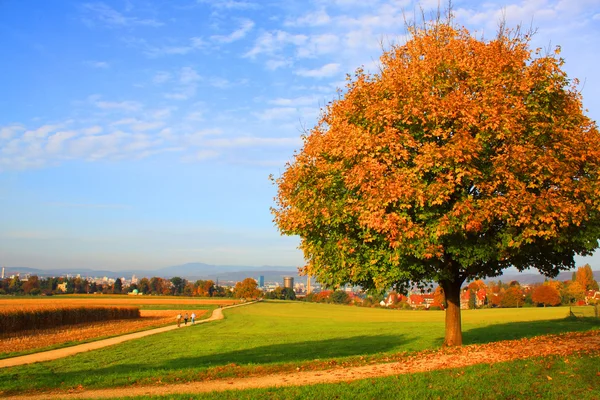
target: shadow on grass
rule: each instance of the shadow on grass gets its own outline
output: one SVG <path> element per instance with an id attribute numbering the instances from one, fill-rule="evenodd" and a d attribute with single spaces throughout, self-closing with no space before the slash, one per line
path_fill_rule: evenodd
<path id="1" fill-rule="evenodd" d="M 594 329 L 600 329 L 600 319 L 592 318 L 575 318 L 569 317 L 564 319 L 560 319 L 520 322 L 513 322 L 502 324 L 497 324 L 465 330 L 463 330 L 463 344 L 480 344 L 505 340 L 509 340 L 534 337 L 542 335 L 557 334 L 568 332 L 583 331 Z"/>
<path id="2" fill-rule="evenodd" d="M 407 339 L 402 335 L 379 335 L 375 336 L 361 336 L 314 341 L 269 345 L 215 354 L 183 357 L 173 357 L 163 360 L 153 359 L 143 363 L 128 363 L 124 361 L 103 368 L 75 369 L 59 372 L 54 368 L 36 369 L 23 371 L 27 366 L 12 368 L 4 374 L 0 373 L 0 389 L 10 393 L 26 390 L 76 386 L 82 383 L 85 387 L 119 385 L 130 383 L 129 379 L 156 377 L 166 376 L 170 373 L 189 375 L 207 369 L 233 364 L 241 366 L 263 365 L 300 362 L 318 359 L 326 359 L 364 355 L 370 355 L 389 351 L 393 348 L 407 343 L 413 339 Z"/>

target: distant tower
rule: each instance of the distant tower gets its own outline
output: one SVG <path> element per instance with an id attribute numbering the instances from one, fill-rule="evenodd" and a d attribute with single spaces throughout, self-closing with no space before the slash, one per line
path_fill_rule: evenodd
<path id="1" fill-rule="evenodd" d="M 294 278 L 292 277 L 284 277 L 284 288 L 289 288 L 293 290 Z"/>
<path id="2" fill-rule="evenodd" d="M 262 276 L 259 276 L 258 285 L 260 287 L 264 287 L 264 276 L 260 275 Z"/>
<path id="3" fill-rule="evenodd" d="M 311 288 L 311 279 L 309 274 L 307 277 L 307 294 L 310 294 L 312 289 Z"/>
<path id="4" fill-rule="evenodd" d="M 5 277 L 5 267 L 2 267 L 1 278 L 2 279 L 6 278 Z"/>

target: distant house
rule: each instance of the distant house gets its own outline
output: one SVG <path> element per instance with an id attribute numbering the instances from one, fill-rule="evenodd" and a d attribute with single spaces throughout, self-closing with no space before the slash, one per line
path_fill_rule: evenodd
<path id="1" fill-rule="evenodd" d="M 485 289 L 479 289 L 476 294 L 476 307 L 481 308 L 479 307 L 483 307 L 486 303 L 487 297 L 487 293 Z"/>
<path id="2" fill-rule="evenodd" d="M 460 309 L 463 310 L 468 310 L 469 308 L 470 290 L 465 290 L 461 292 L 460 297 Z"/>
<path id="3" fill-rule="evenodd" d="M 57 285 L 57 290 L 62 291 L 60 292 L 66 293 L 67 291 L 67 282 L 62 283 L 58 284 Z"/>
<path id="4" fill-rule="evenodd" d="M 599 304 L 600 302 L 600 291 L 588 290 L 585 294 L 585 303 L 588 304 Z"/>
<path id="5" fill-rule="evenodd" d="M 426 304 L 425 302 L 424 295 L 416 294 L 411 294 L 408 298 L 407 303 L 413 308 L 426 308 Z"/>

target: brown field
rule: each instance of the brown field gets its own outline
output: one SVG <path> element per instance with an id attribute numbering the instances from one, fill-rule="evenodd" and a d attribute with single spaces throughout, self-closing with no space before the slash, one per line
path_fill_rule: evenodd
<path id="1" fill-rule="evenodd" d="M 81 324 L 74 326 L 50 329 L 25 331 L 14 334 L 0 335 L 0 355 L 13 352 L 19 352 L 47 347 L 69 342 L 80 342 L 103 337 L 120 335 L 175 323 L 175 317 L 178 311 L 166 310 L 140 310 L 141 318 L 133 320 L 121 320 Z M 194 311 L 199 319 L 210 310 L 185 310 L 190 313 Z"/>
<path id="2" fill-rule="evenodd" d="M 236 304 L 240 300 L 225 298 L 181 298 L 166 296 L 107 296 L 99 295 L 95 296 L 85 295 L 78 296 L 74 295 L 70 296 L 58 296 L 31 298 L 8 297 L 0 298 L 0 308 L 27 307 L 40 308 L 46 305 L 54 307 L 58 304 L 65 306 L 69 305 L 76 306 L 86 305 L 93 306 L 114 306 L 123 305 L 134 306 L 157 305 L 221 305 L 223 306 Z"/>
<path id="3" fill-rule="evenodd" d="M 232 299 L 181 298 L 152 296 L 59 296 L 33 298 L 0 298 L 0 312 L 10 310 L 35 310 L 60 307 L 103 306 L 157 306 L 170 308 L 165 310 L 140 310 L 141 318 L 134 319 L 84 323 L 47 329 L 22 331 L 17 333 L 8 333 L 0 335 L 0 356 L 4 354 L 45 348 L 71 342 L 82 342 L 104 337 L 120 335 L 176 323 L 175 317 L 178 312 L 190 314 L 194 311 L 198 320 L 211 311 L 204 309 L 189 309 L 189 305 L 217 305 L 224 306 L 234 304 L 239 301 Z M 186 310 L 178 310 L 178 305 L 186 305 Z"/>

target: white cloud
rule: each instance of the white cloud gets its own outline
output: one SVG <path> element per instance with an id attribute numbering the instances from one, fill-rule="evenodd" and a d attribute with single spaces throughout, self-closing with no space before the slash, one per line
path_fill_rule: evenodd
<path id="1" fill-rule="evenodd" d="M 110 27 L 127 27 L 140 26 L 159 27 L 165 24 L 154 19 L 146 19 L 126 16 L 102 2 L 98 2 L 94 3 L 87 3 L 82 6 L 87 15 L 92 17 L 96 21 Z"/>
<path id="2" fill-rule="evenodd" d="M 259 8 L 258 4 L 253 2 L 236 0 L 197 0 L 197 4 L 207 4 L 214 8 L 221 9 L 226 9 L 230 10 L 235 9 L 252 9 Z"/>
<path id="3" fill-rule="evenodd" d="M 48 138 L 46 146 L 46 151 L 53 154 L 58 153 L 63 150 L 63 143 L 68 140 L 77 136 L 79 132 L 75 131 L 59 131 L 54 134 Z"/>
<path id="4" fill-rule="evenodd" d="M 179 80 L 181 84 L 188 84 L 198 82 L 201 78 L 199 74 L 191 67 L 183 67 L 180 72 L 180 76 Z"/>
<path id="5" fill-rule="evenodd" d="M 297 53 L 299 57 L 312 57 L 325 54 L 330 54 L 334 53 L 339 52 L 340 46 L 340 39 L 338 35 L 330 34 L 324 34 L 320 35 L 311 36 L 308 42 L 302 46 L 298 48 Z"/>
<path id="6" fill-rule="evenodd" d="M 44 125 L 34 130 L 28 130 L 23 134 L 22 139 L 26 141 L 34 141 L 37 139 L 44 139 L 52 132 L 63 127 L 65 124 L 58 124 L 56 125 Z"/>
<path id="7" fill-rule="evenodd" d="M 159 71 L 154 76 L 152 80 L 154 84 L 161 84 L 169 81 L 172 77 L 170 73 L 169 72 Z"/>
<path id="8" fill-rule="evenodd" d="M 269 59 L 271 60 L 267 60 L 265 64 L 267 69 L 271 70 L 275 70 L 284 67 L 289 66 L 293 63 L 289 60 L 281 59 Z"/>
<path id="9" fill-rule="evenodd" d="M 194 154 L 184 156 L 181 161 L 190 163 L 193 162 L 203 161 L 207 160 L 214 159 L 220 156 L 219 152 L 215 150 L 201 150 L 199 151 L 192 153 Z"/>
<path id="10" fill-rule="evenodd" d="M 280 106 L 294 107 L 311 106 L 318 106 L 318 101 L 319 103 L 320 96 L 300 96 L 302 97 L 290 98 L 276 98 L 268 101 L 268 103 L 273 105 Z"/>
<path id="11" fill-rule="evenodd" d="M 111 102 L 107 101 L 101 101 L 99 100 L 94 103 L 98 108 L 106 110 L 129 111 L 139 111 L 142 107 L 141 103 L 134 101 Z"/>
<path id="12" fill-rule="evenodd" d="M 164 107 L 166 108 L 162 108 L 153 110 L 147 112 L 147 114 L 150 118 L 158 120 L 163 120 L 169 118 L 172 114 L 173 111 L 176 110 L 176 107 Z"/>
<path id="13" fill-rule="evenodd" d="M 211 129 L 206 129 L 187 134 L 183 136 L 183 140 L 186 145 L 197 146 L 202 146 L 206 141 L 206 137 L 209 136 L 221 135 L 224 132 L 218 128 L 213 128 Z"/>
<path id="14" fill-rule="evenodd" d="M 258 118 L 264 121 L 281 120 L 290 119 L 298 115 L 297 109 L 293 107 L 278 107 L 274 108 L 270 108 L 255 114 Z"/>
<path id="15" fill-rule="evenodd" d="M 223 78 L 213 77 L 208 80 L 208 82 L 211 86 L 222 89 L 226 89 L 232 87 L 233 83 L 228 80 Z"/>
<path id="16" fill-rule="evenodd" d="M 176 44 L 172 44 L 154 45 L 149 43 L 144 39 L 128 37 L 121 40 L 123 40 L 128 45 L 139 48 L 148 57 L 154 58 L 172 55 L 185 55 L 204 48 L 208 45 L 206 44 L 201 37 L 192 37 L 188 39 L 189 43 L 185 44 L 180 43 Z"/>
<path id="17" fill-rule="evenodd" d="M 298 75 L 305 77 L 322 78 L 334 76 L 339 74 L 340 68 L 340 64 L 336 63 L 329 63 L 319 68 L 307 70 L 308 69 L 300 69 L 294 72 Z"/>
<path id="18" fill-rule="evenodd" d="M 247 19 L 242 21 L 240 28 L 228 35 L 215 35 L 210 38 L 221 43 L 230 43 L 236 41 L 245 37 L 252 29 L 255 25 L 253 21 Z"/>
<path id="19" fill-rule="evenodd" d="M 0 140 L 8 140 L 14 137 L 15 136 L 20 132 L 25 130 L 24 126 L 14 124 L 16 125 L 11 125 L 3 127 L 0 127 Z"/>
<path id="20" fill-rule="evenodd" d="M 215 139 L 204 142 L 208 146 L 220 148 L 233 147 L 246 147 L 267 146 L 282 147 L 280 146 L 291 147 L 302 145 L 302 140 L 299 138 L 270 138 L 260 137 L 245 136 L 241 137 L 227 138 L 219 139 Z"/>
<path id="21" fill-rule="evenodd" d="M 266 32 L 260 35 L 256 40 L 253 48 L 244 54 L 244 57 L 253 58 L 261 54 L 273 54 L 282 50 L 285 46 L 290 45 L 299 46 L 307 42 L 309 36 L 298 34 L 300 35 L 294 35 L 284 31 L 279 30 L 272 32 Z"/>
<path id="22" fill-rule="evenodd" d="M 110 66 L 111 65 L 107 62 L 101 61 L 86 61 L 85 64 L 91 67 L 101 69 L 108 69 Z"/>
<path id="23" fill-rule="evenodd" d="M 81 131 L 83 135 L 95 135 L 100 133 L 104 130 L 103 129 L 101 126 L 95 125 L 97 126 L 90 126 L 92 127 L 82 129 Z"/>
<path id="24" fill-rule="evenodd" d="M 179 84 L 175 91 L 165 93 L 165 98 L 173 100 L 187 100 L 195 96 L 196 94 L 198 82 L 202 80 L 202 77 L 198 74 L 194 68 L 190 67 L 184 67 L 180 69 L 179 76 Z"/>
<path id="25" fill-rule="evenodd" d="M 323 9 L 321 9 L 316 11 L 308 13 L 300 17 L 286 21 L 283 25 L 290 26 L 320 26 L 325 25 L 331 22 L 331 19 L 327 12 Z"/>

